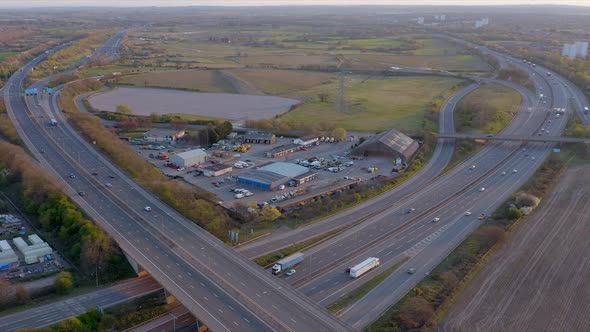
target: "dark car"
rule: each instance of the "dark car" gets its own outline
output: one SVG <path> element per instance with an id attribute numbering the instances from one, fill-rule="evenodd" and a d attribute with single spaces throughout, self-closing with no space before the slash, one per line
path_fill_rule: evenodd
<path id="1" fill-rule="evenodd" d="M 77 193 L 81 196 L 85 196 L 85 192 L 84 191 L 80 191 Z"/>

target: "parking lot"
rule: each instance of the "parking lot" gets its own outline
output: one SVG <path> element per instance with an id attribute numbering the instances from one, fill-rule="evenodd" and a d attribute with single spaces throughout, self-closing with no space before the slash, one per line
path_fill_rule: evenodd
<path id="1" fill-rule="evenodd" d="M 241 168 L 234 167 L 232 172 L 219 177 L 207 177 L 199 174 L 194 167 L 180 170 L 165 166 L 168 161 L 157 159 L 158 154 L 167 154 L 181 152 L 198 147 L 190 146 L 179 146 L 175 147 L 167 146 L 161 150 L 151 150 L 139 149 L 139 146 L 132 146 L 140 154 L 148 160 L 163 173 L 171 177 L 181 177 L 187 182 L 214 193 L 224 205 L 231 206 L 237 202 L 247 205 L 251 201 L 262 202 L 270 202 L 295 200 L 299 195 L 325 191 L 330 188 L 358 181 L 364 181 L 375 177 L 379 175 L 390 176 L 393 166 L 392 160 L 385 158 L 376 158 L 352 159 L 348 157 L 351 146 L 358 142 L 353 139 L 335 143 L 321 143 L 287 155 L 281 158 L 272 158 L 265 156 L 265 153 L 278 146 L 292 143 L 293 138 L 278 138 L 274 144 L 251 144 L 249 151 L 242 153 L 221 150 L 217 147 L 208 150 L 209 157 L 213 154 L 224 154 L 224 157 L 212 157 L 214 163 L 222 163 L 233 166 L 237 162 L 243 162 L 249 166 Z M 310 170 L 318 174 L 317 178 L 311 181 L 295 187 L 286 187 L 280 190 L 266 191 L 242 185 L 236 182 L 238 176 L 258 167 L 274 162 L 301 162 L 305 160 L 320 160 L 323 168 L 316 168 L 310 167 Z M 236 199 L 234 189 L 246 189 L 254 195 Z M 226 145 L 230 146 L 241 143 L 241 140 L 225 140 Z M 334 164 L 340 164 L 340 167 L 327 167 Z M 373 168 L 375 172 L 369 173 L 368 168 Z"/>

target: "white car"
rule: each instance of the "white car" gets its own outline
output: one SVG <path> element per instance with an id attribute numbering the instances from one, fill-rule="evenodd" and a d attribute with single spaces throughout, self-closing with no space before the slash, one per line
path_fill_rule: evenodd
<path id="1" fill-rule="evenodd" d="M 469 216 L 473 213 L 470 211 L 466 211 L 465 214 L 465 216 Z"/>
<path id="2" fill-rule="evenodd" d="M 145 211 L 149 212 L 153 209 L 149 206 L 145 206 L 144 209 Z"/>
<path id="3" fill-rule="evenodd" d="M 517 173 L 517 169 L 513 169 L 512 172 L 513 173 Z"/>
<path id="4" fill-rule="evenodd" d="M 476 168 L 476 167 L 477 166 L 473 165 L 469 168 L 472 170 Z"/>
<path id="5" fill-rule="evenodd" d="M 485 187 L 481 187 L 479 190 L 479 192 L 481 192 L 485 191 Z"/>
<path id="6" fill-rule="evenodd" d="M 440 217 L 435 217 L 432 221 L 432 222 L 436 222 L 440 221 Z"/>

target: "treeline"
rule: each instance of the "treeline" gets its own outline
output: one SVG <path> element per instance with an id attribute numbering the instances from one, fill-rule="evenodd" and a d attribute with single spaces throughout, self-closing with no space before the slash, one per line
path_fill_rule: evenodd
<path id="1" fill-rule="evenodd" d="M 507 200 L 483 225 L 470 235 L 455 249 L 425 278 L 396 304 L 387 311 L 365 331 L 371 332 L 394 331 L 416 331 L 431 328 L 436 324 L 436 320 L 450 303 L 451 299 L 457 294 L 462 284 L 466 282 L 482 262 L 485 257 L 491 253 L 495 245 L 502 243 L 516 221 L 522 217 L 524 212 L 529 213 L 538 205 L 540 199 L 558 180 L 561 173 L 565 166 L 565 162 L 556 155 L 552 155 L 534 175 L 532 179 L 523 186 L 520 191 Z"/>
<path id="2" fill-rule="evenodd" d="M 2 97 L 0 97 L 0 135 L 9 142 L 17 145 L 21 145 L 22 141 L 15 128 L 7 113 L 6 106 Z"/>
<path id="3" fill-rule="evenodd" d="M 0 174 L 0 185 L 4 188 L 13 188 L 7 191 L 17 193 L 18 197 L 14 199 L 20 207 L 38 223 L 38 227 L 53 239 L 52 244 L 56 245 L 70 261 L 79 266 L 84 277 L 94 276 L 97 265 L 101 267 L 101 273 L 98 278 L 103 281 L 110 281 L 128 277 L 132 271 L 120 250 L 104 231 L 85 218 L 80 211 L 64 194 L 61 189 L 52 184 L 57 182 L 53 177 L 38 166 L 34 164 L 22 148 L 0 140 L 0 166 L 3 170 Z"/>
<path id="4" fill-rule="evenodd" d="M 213 195 L 203 190 L 188 186 L 178 181 L 169 179 L 141 157 L 131 151 L 127 144 L 119 139 L 116 134 L 105 127 L 99 118 L 91 114 L 78 111 L 73 99 L 80 94 L 101 89 L 100 82 L 93 80 L 84 80 L 70 84 L 60 92 L 60 106 L 68 118 L 86 137 L 89 141 L 96 142 L 96 146 L 104 153 L 109 156 L 112 161 L 144 187 L 151 191 L 172 207 L 214 235 L 222 239 L 227 239 L 227 231 L 230 227 L 231 221 L 224 209 L 213 203 L 214 199 Z"/>
<path id="5" fill-rule="evenodd" d="M 521 69 L 511 64 L 508 68 L 501 69 L 498 74 L 497 78 L 501 80 L 510 81 L 525 87 L 531 91 L 535 91 L 535 87 L 533 83 L 530 79 L 528 73 Z"/>

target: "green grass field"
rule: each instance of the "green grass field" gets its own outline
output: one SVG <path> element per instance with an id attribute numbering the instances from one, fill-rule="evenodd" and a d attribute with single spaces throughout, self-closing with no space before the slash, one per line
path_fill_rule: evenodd
<path id="1" fill-rule="evenodd" d="M 264 94 L 282 96 L 297 96 L 298 92 L 303 90 L 312 88 L 324 84 L 331 84 L 337 77 L 337 75 L 329 73 L 305 71 L 284 70 L 262 69 L 237 69 L 228 71 L 232 75 L 251 84 Z"/>
<path id="2" fill-rule="evenodd" d="M 0 62 L 4 61 L 7 58 L 14 55 L 18 54 L 18 52 L 12 52 L 4 51 L 0 51 Z"/>
<path id="3" fill-rule="evenodd" d="M 470 93 L 458 103 L 455 115 L 455 123 L 457 131 L 481 133 L 497 133 L 507 126 L 512 119 L 516 111 L 515 106 L 521 105 L 522 97 L 518 92 L 508 87 L 496 84 L 488 84 L 477 89 Z"/>
<path id="4" fill-rule="evenodd" d="M 429 102 L 438 97 L 446 98 L 450 94 L 452 89 L 461 80 L 450 78 L 418 76 L 410 77 L 382 77 L 372 78 L 354 76 L 345 78 L 345 110 L 336 110 L 336 99 L 338 88 L 338 81 L 321 85 L 309 90 L 302 91 L 305 97 L 304 104 L 280 118 L 290 124 L 292 128 L 310 128 L 319 123 L 326 123 L 351 130 L 378 132 L 390 128 L 398 128 L 407 133 L 417 133 L 422 126 L 422 120 Z M 328 95 L 326 102 L 321 102 L 319 96 L 322 92 Z"/>
<path id="5" fill-rule="evenodd" d="M 176 70 L 174 71 L 163 71 L 134 75 L 123 78 L 120 82 L 137 86 L 145 86 L 184 89 L 206 92 L 218 92 L 235 93 L 236 91 L 230 82 L 228 82 L 218 70 Z"/>

